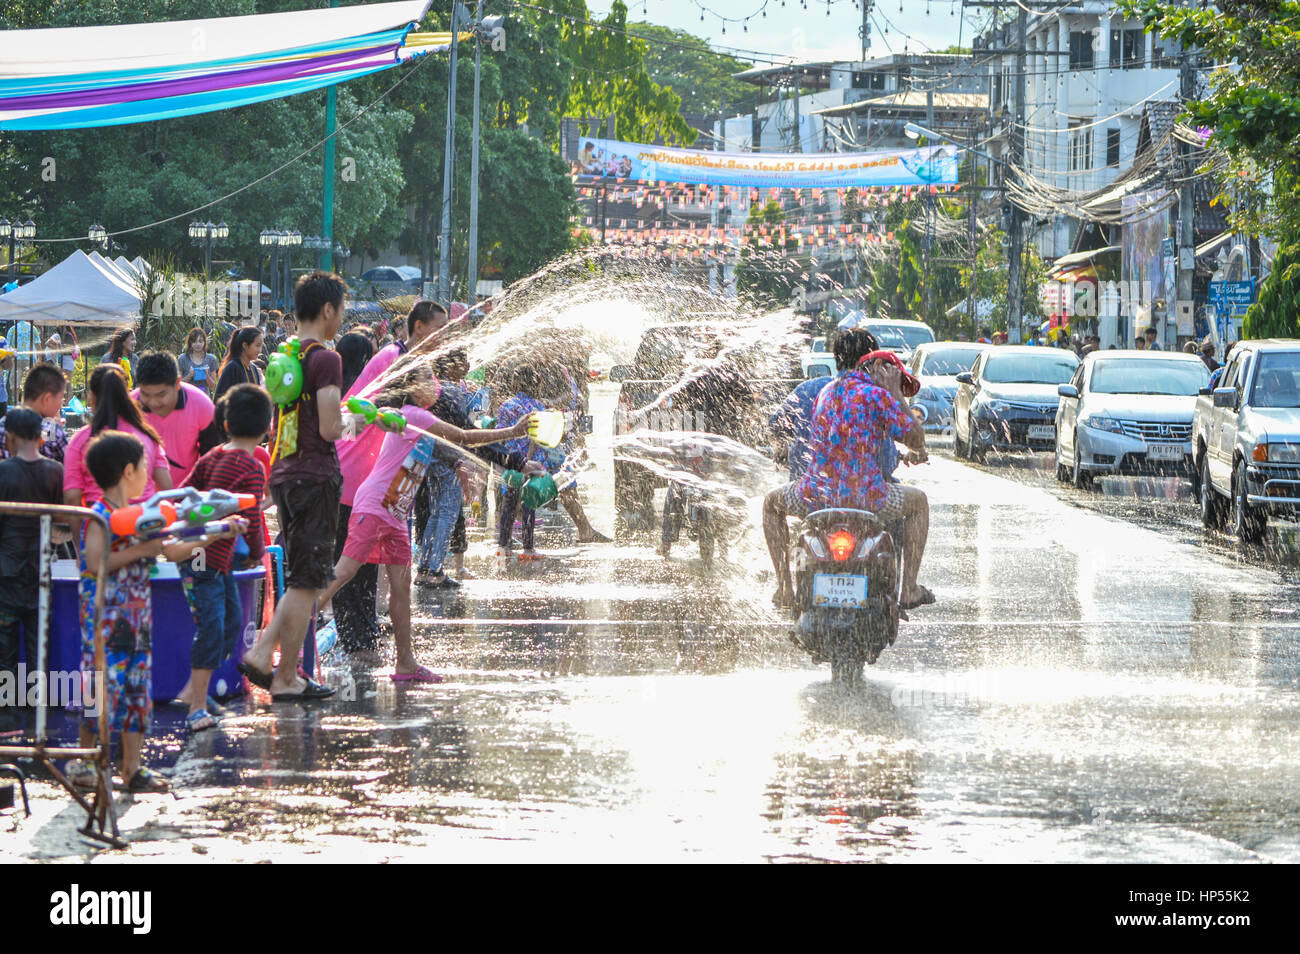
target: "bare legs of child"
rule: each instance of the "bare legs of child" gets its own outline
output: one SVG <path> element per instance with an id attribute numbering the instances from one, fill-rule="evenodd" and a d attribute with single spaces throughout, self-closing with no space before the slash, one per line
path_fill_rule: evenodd
<path id="1" fill-rule="evenodd" d="M 411 569 L 409 565 L 389 564 L 384 566 L 387 574 L 389 593 L 388 600 L 389 616 L 393 627 L 396 658 L 393 676 L 395 681 L 441 682 L 441 678 L 417 662 L 414 655 L 411 634 Z M 342 556 L 334 568 L 335 580 L 322 594 L 320 604 L 322 610 L 338 590 L 355 576 L 362 564 L 351 557 Z"/>

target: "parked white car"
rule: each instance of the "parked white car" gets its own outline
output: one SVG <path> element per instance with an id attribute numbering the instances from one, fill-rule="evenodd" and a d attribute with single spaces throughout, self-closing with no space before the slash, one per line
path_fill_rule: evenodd
<path id="1" fill-rule="evenodd" d="M 979 354 L 993 346 L 984 343 L 947 341 L 922 344 L 914 350 L 908 362 L 908 370 L 919 380 L 921 387 L 917 394 L 910 399 L 910 406 L 921 413 L 925 432 L 939 432 L 951 428 L 953 417 L 953 401 L 958 386 L 956 376 L 961 373 L 970 371 Z"/>
<path id="2" fill-rule="evenodd" d="M 1198 393 L 1208 385 L 1209 371 L 1199 356 L 1178 352 L 1129 351 L 1110 350 L 1093 352 L 1085 356 L 1070 382 L 1059 386 L 1060 400 L 1056 415 L 1056 471 L 1058 479 L 1086 489 L 1095 476 L 1129 474 L 1176 474 L 1194 477 L 1192 425 Z"/>
<path id="3" fill-rule="evenodd" d="M 1262 340 L 1238 342 L 1213 391 L 1205 391 L 1198 397 L 1194 420 L 1195 457 L 1199 468 L 1202 520 L 1209 529 L 1222 526 L 1229 515 L 1240 542 L 1254 542 L 1262 538 L 1269 515 L 1300 517 L 1300 340 Z"/>

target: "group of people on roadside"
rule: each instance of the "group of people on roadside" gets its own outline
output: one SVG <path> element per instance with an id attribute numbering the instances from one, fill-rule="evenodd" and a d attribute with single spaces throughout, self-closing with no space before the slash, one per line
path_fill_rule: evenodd
<path id="1" fill-rule="evenodd" d="M 213 672 L 234 653 L 250 608 L 242 605 L 232 572 L 261 564 L 271 537 L 262 511 L 274 507 L 285 558 L 284 589 L 269 624 L 242 657 L 240 672 L 278 701 L 328 698 L 335 690 L 311 679 L 298 662 L 316 607 L 333 609 L 345 650 L 377 649 L 382 632 L 374 604 L 378 567 L 385 567 L 394 658 L 393 682 L 431 683 L 443 678 L 416 659 L 411 636 L 411 586 L 421 583 L 445 590 L 459 585 L 446 571 L 448 550 L 464 552 L 465 503 L 483 486 L 483 470 L 493 464 L 536 476 L 559 466 L 528 436 L 537 410 L 578 398 L 569 370 L 563 396 L 552 396 L 542 365 L 527 362 L 499 371 L 501 394 L 494 423 L 476 415 L 467 354 L 447 342 L 461 330 L 440 303 L 423 301 L 391 325 L 383 347 L 368 327 L 340 335 L 346 286 L 337 275 L 317 271 L 302 278 L 295 289 L 294 312 L 303 391 L 292 403 L 277 407 L 263 385 L 261 362 L 270 322 L 231 330 L 226 358 L 214 368 L 201 329 L 187 336 L 183 361 L 164 351 L 136 354 L 135 333 L 123 328 L 86 384 L 90 422 L 69 437 L 59 422 L 68 383 L 58 367 L 39 363 L 25 376 L 22 405 L 0 420 L 9 461 L 0 462 L 0 500 L 88 507 L 111 523 L 114 512 L 177 486 L 249 494 L 260 502 L 207 539 L 179 541 L 103 533 L 102 525 L 89 520 L 75 539 L 80 567 L 82 672 L 95 672 L 93 625 L 99 561 L 107 552 L 108 568 L 99 633 L 107 650 L 105 685 L 110 732 L 122 735 L 124 784 L 134 792 L 166 791 L 167 781 L 141 762 L 142 742 L 152 720 L 152 607 L 148 569 L 159 557 L 179 563 L 195 623 L 190 680 L 177 697 L 193 733 L 217 726 L 223 709 L 207 692 Z M 32 664 L 39 556 L 35 518 L 0 515 L 0 666 L 12 671 L 23 652 Z M 508 488 L 499 510 L 498 552 L 512 555 L 519 488 Z M 385 417 L 369 423 L 343 406 L 352 394 L 400 412 L 400 425 Z M 600 540 L 571 494 L 580 540 Z M 76 762 L 66 770 L 75 784 L 93 784 L 93 768 Z M 527 510 L 522 512 L 523 560 L 535 555 Z M 92 744 L 99 727 L 91 718 L 81 724 L 83 746 Z M 427 501 L 423 523 L 415 522 L 420 499 Z M 22 733 L 22 726 L 0 725 L 3 734 Z M 480 454 L 475 465 L 458 447 Z"/>

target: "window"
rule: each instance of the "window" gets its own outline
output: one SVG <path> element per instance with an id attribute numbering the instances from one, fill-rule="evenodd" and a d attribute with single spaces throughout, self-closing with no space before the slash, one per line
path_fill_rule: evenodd
<path id="1" fill-rule="evenodd" d="M 1142 30 L 1138 29 L 1123 30 L 1122 47 L 1123 68 L 1127 69 L 1144 67 L 1146 58 L 1146 37 Z"/>
<path id="2" fill-rule="evenodd" d="M 1116 168 L 1120 165 L 1120 130 L 1112 128 L 1107 130 L 1106 155 L 1106 161 L 1107 167 Z"/>
<path id="3" fill-rule="evenodd" d="M 1069 171 L 1074 172 L 1085 171 L 1092 168 L 1092 129 L 1081 122 L 1071 123 L 1069 135 Z"/>
<path id="4" fill-rule="evenodd" d="M 1090 31 L 1071 31 L 1069 35 L 1070 48 L 1069 53 L 1069 67 L 1073 70 L 1091 70 L 1094 66 L 1094 33 Z"/>
<path id="5" fill-rule="evenodd" d="M 1175 69 L 1179 67 L 1183 49 L 1181 43 L 1176 39 L 1163 39 L 1157 35 L 1152 35 L 1152 62 L 1153 68 L 1170 69 Z"/>
<path id="6" fill-rule="evenodd" d="M 852 88 L 868 90 L 884 90 L 886 77 L 883 72 L 875 71 L 855 71 L 852 75 Z"/>

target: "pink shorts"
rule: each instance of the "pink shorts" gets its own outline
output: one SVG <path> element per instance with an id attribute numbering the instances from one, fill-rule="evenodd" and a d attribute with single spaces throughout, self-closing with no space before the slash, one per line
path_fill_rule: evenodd
<path id="1" fill-rule="evenodd" d="M 410 566 L 411 561 L 411 543 L 406 528 L 399 528 L 372 514 L 354 512 L 349 520 L 347 538 L 343 551 L 343 555 L 363 563 Z"/>

